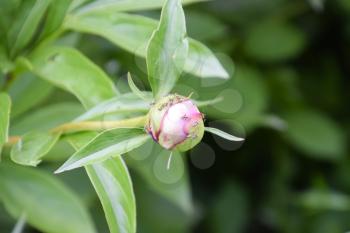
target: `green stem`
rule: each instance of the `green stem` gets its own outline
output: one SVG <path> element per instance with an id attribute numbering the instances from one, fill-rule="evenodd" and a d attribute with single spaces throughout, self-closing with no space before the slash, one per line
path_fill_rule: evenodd
<path id="1" fill-rule="evenodd" d="M 113 128 L 134 127 L 143 127 L 146 121 L 146 116 L 140 116 L 142 117 L 137 117 L 123 120 L 113 121 L 89 121 L 77 122 L 67 123 L 59 126 L 51 130 L 52 133 L 70 133 L 80 131 L 97 131 L 109 129 Z"/>
<path id="2" fill-rule="evenodd" d="M 65 134 L 82 131 L 100 131 L 115 128 L 133 128 L 144 127 L 146 122 L 147 116 L 139 116 L 141 117 L 136 117 L 128 119 L 112 121 L 88 121 L 76 122 L 66 123 L 56 127 L 50 130 L 51 133 L 56 133 Z M 10 136 L 5 146 L 11 146 L 17 143 L 21 138 L 20 136 Z"/>

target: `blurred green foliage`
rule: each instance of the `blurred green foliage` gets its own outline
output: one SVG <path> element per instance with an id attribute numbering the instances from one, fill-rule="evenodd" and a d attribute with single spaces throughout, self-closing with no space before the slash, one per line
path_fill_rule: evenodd
<path id="1" fill-rule="evenodd" d="M 246 135 L 246 142 L 237 150 L 228 150 L 209 135 L 204 138 L 204 142 L 214 148 L 216 159 L 212 167 L 202 171 L 188 162 L 190 185 L 183 177 L 177 188 L 145 179 L 154 175 L 150 169 L 155 158 L 151 156 L 141 160 L 130 158 L 131 175 L 133 179 L 137 203 L 138 233 L 183 233 L 190 232 L 213 233 L 343 233 L 350 230 L 350 160 L 349 155 L 350 101 L 350 0 L 217 0 L 194 4 L 185 8 L 187 23 L 187 33 L 193 38 L 201 41 L 214 51 L 230 74 L 231 80 L 200 79 L 184 73 L 174 90 L 179 93 L 188 96 L 192 91 L 194 98 L 202 100 L 223 96 L 224 100 L 216 105 L 205 108 L 208 124 L 222 121 L 226 127 L 238 134 Z M 9 90 L 13 104 L 11 133 L 21 134 L 38 127 L 44 129 L 73 119 L 83 111 L 74 97 L 29 74 L 23 74 L 23 78 L 15 80 Z M 127 91 L 126 72 L 135 73 L 137 85 L 148 89 L 145 60 L 127 52 L 96 36 L 67 33 L 59 40 L 59 44 L 75 47 L 106 71 L 122 93 Z M 108 231 L 100 204 L 85 175 L 72 173 L 59 176 L 65 185 L 54 183 L 59 188 L 70 189 L 82 199 L 76 205 L 88 207 L 99 233 Z M 51 172 L 72 153 L 72 148 L 62 143 L 55 146 L 42 167 Z M 2 205 L 0 211 L 0 232 L 9 232 L 17 221 L 6 214 Z M 33 33 L 27 25 L 22 40 L 16 43 L 13 54 L 32 41 L 25 39 Z M 19 14 L 25 17 L 43 17 L 43 15 L 27 12 L 24 7 Z M 160 11 L 142 11 L 145 16 L 157 18 Z M 10 39 L 16 41 L 15 36 L 19 26 L 11 28 Z M 9 7 L 6 0 L 0 0 L 0 11 Z M 187 195 L 190 186 L 192 190 L 193 207 Z M 37 232 L 28 226 L 24 232 Z M 0 14 L 6 21 L 11 17 Z M 18 179 L 26 174 L 18 172 Z M 87 218 L 83 210 L 80 217 Z M 0 61 L 3 58 L 0 47 Z M 43 35 L 52 33 L 46 30 Z M 1 75 L 0 84 L 4 82 Z M 6 12 L 15 11 L 9 8 Z M 25 194 L 21 187 L 17 188 Z"/>

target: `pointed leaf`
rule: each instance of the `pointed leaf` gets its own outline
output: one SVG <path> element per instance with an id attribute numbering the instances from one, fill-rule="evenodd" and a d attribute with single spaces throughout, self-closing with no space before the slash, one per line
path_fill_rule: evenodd
<path id="1" fill-rule="evenodd" d="M 55 177 L 38 169 L 20 166 L 16 166 L 8 163 L 0 163 L 0 188 L 1 186 L 0 198 L 9 212 L 14 218 L 18 218 L 23 213 L 26 215 L 28 223 L 43 232 L 60 233 L 95 233 L 93 224 L 88 212 L 77 195 L 73 192 Z"/>
<path id="2" fill-rule="evenodd" d="M 187 72 L 203 78 L 211 78 L 215 77 L 217 78 L 228 79 L 229 75 L 218 59 L 215 56 L 211 50 L 203 44 L 193 39 L 189 38 L 189 47 L 188 56 L 185 64 L 184 69 Z"/>
<path id="3" fill-rule="evenodd" d="M 85 107 L 91 107 L 104 100 L 114 97 L 117 93 L 113 83 L 104 72 L 76 49 L 65 47 L 46 47 L 37 51 L 32 55 L 33 71 L 35 73 L 40 77 L 52 83 L 57 86 L 66 90 L 73 94 L 82 102 Z"/>
<path id="4" fill-rule="evenodd" d="M 119 233 L 132 233 L 136 232 L 136 206 L 134 194 L 131 179 L 129 175 L 128 170 L 124 162 L 120 156 L 112 158 L 105 161 L 86 166 L 86 170 L 102 204 L 106 217 L 107 222 L 109 226 L 110 232 Z"/>
<path id="5" fill-rule="evenodd" d="M 124 49 L 141 57 L 146 57 L 146 48 L 153 31 L 156 29 L 158 24 L 156 20 L 142 16 L 112 12 L 112 13 L 101 12 L 98 14 L 76 16 L 70 16 L 64 27 L 75 31 L 94 34 L 105 38 Z M 184 70 L 188 73 L 190 73 L 200 77 L 207 78 L 214 77 L 226 79 L 230 77 L 213 53 L 204 45 L 199 42 L 189 38 L 189 47 L 188 56 L 186 60 Z"/>
<path id="6" fill-rule="evenodd" d="M 108 130 L 99 134 L 94 138 L 86 145 L 80 149 L 74 154 L 55 172 L 58 173 L 94 163 L 103 161 L 111 157 L 120 155 L 132 150 L 142 145 L 149 139 L 149 135 L 145 134 L 144 129 L 132 128 L 118 128 L 116 129 Z"/>
<path id="7" fill-rule="evenodd" d="M 35 132 L 30 132 L 26 134 L 12 147 L 11 154 L 11 159 L 15 162 L 22 165 L 35 166 L 41 162 L 41 158 L 48 153 L 58 140 L 60 135 L 58 134 L 52 134 L 45 132 L 37 132 L 33 131 Z"/>
<path id="8" fill-rule="evenodd" d="M 209 127 L 205 127 L 205 131 L 209 132 L 216 135 L 228 140 L 233 141 L 242 141 L 245 139 L 237 137 L 229 134 L 218 129 Z"/>
<path id="9" fill-rule="evenodd" d="M 133 94 L 127 93 L 129 94 L 124 94 L 119 96 L 100 103 L 86 112 L 76 119 L 76 121 L 80 121 L 92 119 L 106 116 L 110 114 L 136 113 L 147 113 L 150 107 L 150 102 L 147 102 L 139 98 Z M 151 100 L 151 93 L 143 92 L 143 95 Z"/>
<path id="10" fill-rule="evenodd" d="M 188 41 L 186 37 L 186 26 L 184 13 L 181 4 L 180 0 L 167 0 L 162 10 L 160 21 L 158 27 L 153 33 L 147 49 L 147 57 L 146 57 L 148 73 L 148 77 L 154 96 L 157 98 L 167 95 L 175 85 L 183 70 L 188 51 Z"/>
<path id="11" fill-rule="evenodd" d="M 1 150 L 2 146 L 8 139 L 9 119 L 11 105 L 11 101 L 9 96 L 5 93 L 0 93 L 0 137 L 0 156 L 1 154 Z"/>
<path id="12" fill-rule="evenodd" d="M 87 131 L 85 132 L 81 132 L 73 134 L 66 135 L 64 139 L 68 141 L 73 147 L 76 150 L 80 149 L 90 143 L 90 141 L 97 137 L 99 134 L 98 132 L 94 131 Z"/>
<path id="13" fill-rule="evenodd" d="M 109 225 L 110 232 L 120 233 L 118 232 L 136 232 L 136 204 L 131 179 L 127 168 L 121 156 L 116 156 L 115 158 L 111 158 L 104 161 L 92 164 L 85 167 L 89 177 L 98 195 L 103 207 L 108 225 Z M 95 134 L 94 132 L 89 132 L 70 136 L 68 140 L 76 149 L 80 148 L 91 140 Z"/>

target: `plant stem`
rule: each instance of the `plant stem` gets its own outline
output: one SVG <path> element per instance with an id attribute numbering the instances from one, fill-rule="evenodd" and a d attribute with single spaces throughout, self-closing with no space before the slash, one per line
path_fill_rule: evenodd
<path id="1" fill-rule="evenodd" d="M 147 116 L 140 116 L 142 117 L 137 117 L 123 120 L 113 121 L 87 121 L 77 122 L 67 123 L 59 126 L 51 130 L 52 133 L 68 133 L 80 131 L 96 131 L 114 128 L 125 127 L 143 127 L 145 123 L 146 117 Z"/>
<path id="2" fill-rule="evenodd" d="M 115 128 L 131 128 L 144 127 L 147 117 L 148 116 L 139 116 L 141 117 L 136 117 L 128 119 L 112 121 L 88 121 L 76 122 L 66 123 L 56 127 L 50 130 L 51 133 L 59 133 L 64 134 L 82 131 L 98 131 Z M 10 146 L 15 144 L 22 138 L 19 136 L 10 136 L 5 146 Z"/>

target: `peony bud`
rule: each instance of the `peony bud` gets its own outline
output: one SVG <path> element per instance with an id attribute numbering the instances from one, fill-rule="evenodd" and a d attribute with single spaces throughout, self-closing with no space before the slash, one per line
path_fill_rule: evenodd
<path id="1" fill-rule="evenodd" d="M 151 135 L 153 139 L 166 149 L 171 150 L 186 151 L 192 148 L 200 142 L 204 133 L 204 129 L 203 116 L 196 106 L 189 98 L 174 94 L 163 98 L 156 103 L 150 110 L 148 115 L 148 119 L 146 127 L 147 132 Z"/>

